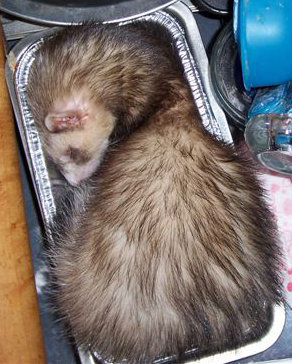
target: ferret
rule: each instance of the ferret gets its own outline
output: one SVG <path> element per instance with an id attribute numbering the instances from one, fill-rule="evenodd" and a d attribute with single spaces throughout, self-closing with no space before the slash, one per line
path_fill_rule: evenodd
<path id="1" fill-rule="evenodd" d="M 137 22 L 126 26 L 87 24 L 67 27 L 44 41 L 37 53 L 30 72 L 28 88 L 28 100 L 45 149 L 70 183 L 78 186 L 69 193 L 58 213 L 52 227 L 54 242 L 49 252 L 53 276 L 57 287 L 56 298 L 59 313 L 68 324 L 78 347 L 96 352 L 110 362 L 151 363 L 157 359 L 171 356 L 175 361 L 184 359 L 185 352 L 190 350 L 196 358 L 240 346 L 261 336 L 269 328 L 272 307 L 282 301 L 282 292 L 278 269 L 281 260 L 275 223 L 264 200 L 264 195 L 251 165 L 230 146 L 214 138 L 203 128 L 189 89 L 166 31 L 157 25 Z"/>

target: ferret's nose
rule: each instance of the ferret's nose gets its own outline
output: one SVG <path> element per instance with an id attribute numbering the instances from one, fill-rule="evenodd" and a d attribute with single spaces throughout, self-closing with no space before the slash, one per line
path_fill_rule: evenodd
<path id="1" fill-rule="evenodd" d="M 99 163 L 99 159 L 92 159 L 87 163 L 80 165 L 68 164 L 62 171 L 63 174 L 66 179 L 71 185 L 75 186 L 79 185 L 82 181 L 90 177 L 95 171 Z"/>
<path id="2" fill-rule="evenodd" d="M 78 186 L 84 178 L 85 177 L 78 176 L 67 174 L 63 174 L 65 178 L 68 182 L 70 185 L 74 186 Z"/>

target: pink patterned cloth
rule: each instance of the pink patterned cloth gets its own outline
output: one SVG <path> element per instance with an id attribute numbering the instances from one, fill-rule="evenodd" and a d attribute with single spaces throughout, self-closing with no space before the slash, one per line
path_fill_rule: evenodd
<path id="1" fill-rule="evenodd" d="M 282 275 L 286 296 L 287 302 L 292 308 L 292 176 L 287 176 L 279 173 L 263 170 L 260 176 L 263 186 L 267 191 L 270 205 L 277 221 L 281 241 L 283 245 L 284 265 L 282 268 Z"/>

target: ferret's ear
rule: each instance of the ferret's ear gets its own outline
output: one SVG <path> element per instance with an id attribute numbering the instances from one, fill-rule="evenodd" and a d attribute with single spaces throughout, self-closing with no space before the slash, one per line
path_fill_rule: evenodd
<path id="1" fill-rule="evenodd" d="M 45 125 L 49 131 L 54 133 L 70 131 L 83 128 L 87 118 L 88 118 L 88 114 L 83 112 L 77 109 L 75 110 L 69 110 L 61 113 L 50 113 L 46 116 L 45 121 Z"/>

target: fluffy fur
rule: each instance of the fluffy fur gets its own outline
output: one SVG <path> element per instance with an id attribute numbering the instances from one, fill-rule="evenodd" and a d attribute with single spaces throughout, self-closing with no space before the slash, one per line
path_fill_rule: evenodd
<path id="1" fill-rule="evenodd" d="M 167 34 L 158 26 L 153 25 L 152 29 L 145 29 L 145 24 L 125 26 L 122 33 L 116 26 L 104 25 L 95 26 L 89 24 L 83 26 L 83 32 L 76 31 L 76 27 L 69 27 L 45 42 L 37 53 L 29 75 L 27 94 L 29 104 L 47 155 L 54 161 L 70 184 L 77 185 L 92 174 L 100 163 L 109 142 L 128 134 L 152 114 L 159 106 L 161 100 L 168 91 L 168 81 L 176 77 L 178 67 L 172 56 Z M 70 153 L 72 149 L 86 155 L 88 159 L 82 163 L 76 163 L 74 156 Z M 156 31 L 162 34 L 161 39 L 156 39 L 150 36 Z M 162 74 L 167 74 L 167 80 L 163 80 Z"/>
<path id="2" fill-rule="evenodd" d="M 165 47 L 145 32 L 144 26 L 134 25 L 125 27 L 85 25 L 66 29 L 45 43 L 39 53 L 32 75 L 42 80 L 40 84 L 34 82 L 30 90 L 38 89 L 37 95 L 28 95 L 47 148 L 55 136 L 74 134 L 75 130 L 49 132 L 43 122 L 55 103 L 55 98 L 69 97 L 72 90 L 86 93 L 96 109 L 100 107 L 110 114 L 107 140 L 115 135 L 124 136 L 118 144 L 108 150 L 98 171 L 89 182 L 71 194 L 57 216 L 54 227 L 55 244 L 49 253 L 58 289 L 56 297 L 60 313 L 69 324 L 77 344 L 84 348 L 90 347 L 107 359 L 118 362 L 126 358 L 128 363 L 150 363 L 156 358 L 169 355 L 182 356 L 185 350 L 193 348 L 197 357 L 240 345 L 260 336 L 269 325 L 271 307 L 281 300 L 281 285 L 277 274 L 279 259 L 276 232 L 272 217 L 264 202 L 259 184 L 248 163 L 237 155 L 232 148 L 216 140 L 203 130 L 186 84 L 176 64 L 175 57 L 170 55 L 171 47 Z M 42 100 L 51 86 L 50 100 Z M 91 123 L 105 123 L 98 116 Z M 77 142 L 72 137 L 66 148 Z"/>

